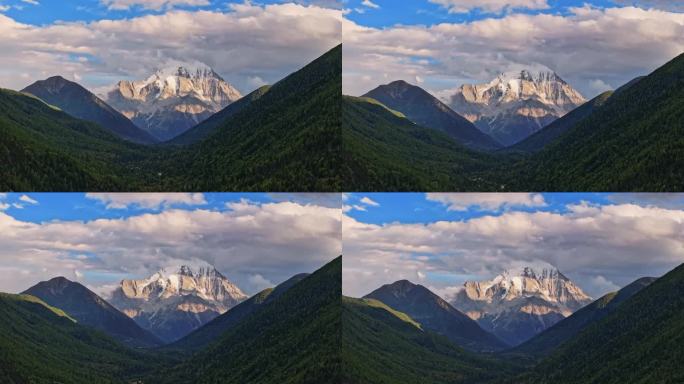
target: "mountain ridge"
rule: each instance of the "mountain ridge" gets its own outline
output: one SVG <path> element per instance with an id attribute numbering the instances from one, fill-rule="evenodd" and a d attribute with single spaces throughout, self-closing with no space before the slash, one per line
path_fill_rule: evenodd
<path id="1" fill-rule="evenodd" d="M 311 384 L 339 381 L 342 369 L 340 357 L 341 321 L 342 255 L 292 285 L 276 299 L 260 307 L 237 325 L 227 330 L 212 344 L 195 354 L 184 363 L 158 373 L 149 378 L 157 384 L 194 382 L 198 384 L 224 382 L 228 383 L 237 382 L 248 384 Z"/>
<path id="2" fill-rule="evenodd" d="M 433 384 L 451 383 L 458 384 L 490 382 L 500 376 L 513 376 L 517 369 L 514 365 L 499 359 L 490 354 L 479 354 L 467 351 L 452 342 L 444 336 L 417 326 L 418 322 L 406 314 L 375 300 L 350 298 L 343 295 L 342 300 L 343 334 L 342 338 L 343 382 L 350 384 L 418 383 Z"/>
<path id="3" fill-rule="evenodd" d="M 485 331 L 473 320 L 453 307 L 444 300 L 421 285 L 414 284 L 407 280 L 401 280 L 390 284 L 384 285 L 365 296 L 364 299 L 375 299 L 394 309 L 404 313 L 420 324 L 422 329 L 430 330 L 443 335 L 458 345 L 466 349 L 477 351 L 493 351 L 505 349 L 507 345 L 492 334 Z"/>
<path id="4" fill-rule="evenodd" d="M 28 295 L 17 295 L 0 293 L 0 314 L 3 320 L 0 325 L 0 381 L 4 383 L 65 383 L 82 384 L 101 383 L 122 384 L 144 375 L 159 362 L 150 356 L 123 346 L 110 337 L 101 332 L 73 321 L 38 298 Z"/>
<path id="5" fill-rule="evenodd" d="M 120 137 L 133 142 L 143 144 L 152 144 L 158 141 L 150 135 L 139 128 L 125 116 L 94 94 L 77 83 L 69 81 L 60 76 L 54 76 L 47 79 L 34 82 L 21 91 L 35 96 L 49 104 L 57 107 L 74 117 L 96 123 L 109 130 Z"/>
<path id="6" fill-rule="evenodd" d="M 491 150 L 498 149 L 502 147 L 497 141 L 481 131 L 474 125 L 436 98 L 418 86 L 412 85 L 402 80 L 398 80 L 388 84 L 379 86 L 365 94 L 364 96 L 378 101 L 389 108 L 400 112 L 412 121 L 421 126 L 439 130 L 447 134 L 461 144 L 474 149 Z"/>
<path id="7" fill-rule="evenodd" d="M 645 277 L 637 280 L 617 291 L 606 294 L 592 303 L 580 309 L 567 318 L 562 320 L 531 339 L 513 349 L 510 353 L 524 353 L 536 356 L 542 356 L 549 353 L 563 343 L 578 335 L 583 330 L 592 324 L 604 318 L 617 309 L 620 304 L 651 284 L 658 279 L 649 277 Z"/>
<path id="8" fill-rule="evenodd" d="M 594 384 L 641 383 L 675 383 L 684 379 L 684 370 L 680 364 L 684 355 L 684 264 L 675 268 L 621 303 L 617 308 L 605 317 L 591 324 L 576 336 L 569 340 L 544 359 L 531 371 L 510 381 L 523 384 L 528 383 L 551 382 L 561 384 L 579 383 Z"/>
<path id="9" fill-rule="evenodd" d="M 90 326 L 107 334 L 125 344 L 134 347 L 153 347 L 161 345 L 161 341 L 150 333 L 139 327 L 136 323 L 89 289 L 79 283 L 73 282 L 63 277 L 58 277 L 36 284 L 22 293 L 39 298 L 48 304 L 64 311 L 81 324 Z"/>
<path id="10" fill-rule="evenodd" d="M 240 322 L 264 305 L 275 300 L 292 286 L 310 275 L 304 273 L 296 275 L 273 288 L 267 288 L 238 304 L 225 313 L 218 316 L 194 331 L 164 348 L 172 350 L 177 349 L 188 351 L 195 351 L 207 346 L 221 335 L 233 327 L 238 326 Z"/>

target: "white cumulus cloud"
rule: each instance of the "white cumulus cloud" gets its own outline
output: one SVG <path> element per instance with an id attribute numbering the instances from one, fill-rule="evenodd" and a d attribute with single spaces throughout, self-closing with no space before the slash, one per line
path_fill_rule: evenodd
<path id="1" fill-rule="evenodd" d="M 245 93 L 253 90 L 254 84 L 249 80 L 257 76 L 271 84 L 304 66 L 341 42 L 342 10 L 290 3 L 263 5 L 248 3 L 231 3 L 227 8 L 220 10 L 169 10 L 163 13 L 115 20 L 102 19 L 90 22 L 61 22 L 38 26 L 21 23 L 0 13 L 0 63 L 0 88 L 21 89 L 33 82 L 54 75 L 70 76 L 77 73 L 82 79 L 82 85 L 94 90 L 121 80 L 146 78 L 165 63 L 195 61 L 206 63 Z M 22 78 L 20 74 L 28 74 L 30 78 Z"/>
<path id="2" fill-rule="evenodd" d="M 596 80 L 618 87 L 638 76 L 646 75 L 684 52 L 684 13 L 632 7 L 618 7 L 598 8 L 586 5 L 567 9 L 565 14 L 542 13 L 538 14 L 508 13 L 501 17 L 493 17 L 460 23 L 447 22 L 431 25 L 399 25 L 380 28 L 364 26 L 345 18 L 343 28 L 344 34 L 343 93 L 354 95 L 361 95 L 381 84 L 400 79 L 415 83 L 417 77 L 425 81 L 423 87 L 435 94 L 468 83 L 488 82 L 499 73 L 522 68 L 548 68 L 553 70 L 588 98 L 597 94 Z"/>
<path id="3" fill-rule="evenodd" d="M 363 0 L 362 5 L 363 5 L 370 8 L 379 9 L 380 7 L 380 6 L 374 3 L 370 0 Z"/>
<path id="4" fill-rule="evenodd" d="M 361 198 L 360 202 L 366 205 L 368 205 L 376 207 L 380 205 L 380 204 L 370 198 L 366 196 L 362 198 Z"/>
<path id="5" fill-rule="evenodd" d="M 27 203 L 34 205 L 38 204 L 38 202 L 27 195 L 24 194 L 19 197 L 19 200 L 24 202 Z"/>
<path id="6" fill-rule="evenodd" d="M 147 277 L 162 267 L 200 261 L 215 265 L 217 269 L 248 291 L 256 286 L 255 275 L 261 275 L 265 282 L 279 283 L 298 273 L 313 271 L 341 254 L 341 209 L 286 202 L 259 204 L 247 201 L 233 203 L 227 211 L 169 209 L 158 213 L 137 215 L 119 219 L 99 219 L 88 221 L 68 220 L 47 222 L 38 224 L 17 219 L 0 211 L 0 292 L 19 292 L 38 282 L 58 276 L 74 277 L 76 270 L 82 275 L 82 281 L 93 286 L 113 285 L 124 276 Z M 91 272 L 97 272 L 98 279 L 89 278 Z"/>
<path id="7" fill-rule="evenodd" d="M 525 265 L 557 267 L 595 298 L 644 276 L 659 276 L 684 262 L 684 205 L 677 209 L 627 204 L 615 204 L 600 206 L 582 203 L 568 206 L 565 212 L 528 212 L 512 211 L 463 220 L 411 223 L 369 224 L 345 215 L 343 219 L 344 249 L 343 291 L 346 295 L 363 296 L 382 285 L 402 279 L 416 280 L 425 277 L 424 285 L 432 287 L 444 294 L 453 293 L 466 281 L 490 279 L 506 269 L 515 269 Z M 433 280 L 432 275 L 440 277 Z"/>

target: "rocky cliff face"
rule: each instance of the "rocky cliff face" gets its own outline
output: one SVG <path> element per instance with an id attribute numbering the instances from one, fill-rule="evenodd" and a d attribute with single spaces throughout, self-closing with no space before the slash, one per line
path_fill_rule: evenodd
<path id="1" fill-rule="evenodd" d="M 163 269 L 146 279 L 138 280 L 123 280 L 112 295 L 112 304 L 141 325 L 165 341 L 174 341 L 206 323 L 246 299 L 247 297 L 241 290 L 213 267 L 207 266 L 193 269 L 187 265 L 171 269 Z"/>
<path id="2" fill-rule="evenodd" d="M 105 96 L 109 103 L 141 128 L 163 141 L 168 140 L 184 132 L 242 97 L 239 91 L 225 81 L 212 69 L 197 63 L 194 67 L 181 66 L 160 70 L 144 81 L 121 81 L 111 90 Z"/>
<path id="3" fill-rule="evenodd" d="M 476 85 L 468 84 L 463 85 L 452 95 L 448 96 L 446 102 L 452 109 L 472 122 L 483 131 L 506 145 L 511 145 L 527 137 L 585 102 L 584 97 L 554 72 L 540 72 L 536 74 L 525 70 L 518 72 L 501 74 L 489 83 Z"/>

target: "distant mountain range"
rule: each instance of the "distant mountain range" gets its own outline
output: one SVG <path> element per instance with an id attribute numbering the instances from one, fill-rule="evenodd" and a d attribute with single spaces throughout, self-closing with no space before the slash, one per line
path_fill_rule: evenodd
<path id="1" fill-rule="evenodd" d="M 684 330 L 684 264 L 659 279 L 642 278 L 618 291 L 607 295 L 585 306 L 520 346 L 494 354 L 473 353 L 461 348 L 444 328 L 431 326 L 434 316 L 448 307 L 432 307 L 433 316 L 425 316 L 428 312 L 408 313 L 416 306 L 412 302 L 414 296 L 405 294 L 380 295 L 395 306 L 378 300 L 343 298 L 343 354 L 345 384 L 367 384 L 397 382 L 430 384 L 443 383 L 507 384 L 520 383 L 597 383 L 677 382 L 684 372 L 679 362 L 684 352 L 681 335 Z M 519 280 L 532 289 L 532 295 L 545 294 L 567 303 L 573 290 L 560 284 L 558 273 L 549 271 L 510 278 L 508 282 Z M 508 290 L 494 289 L 504 297 L 520 292 L 510 285 Z M 496 283 L 478 294 L 487 296 Z M 428 309 L 432 300 L 427 300 L 419 306 Z M 547 281 L 546 287 L 540 287 L 534 282 Z M 400 287 L 417 287 L 401 281 Z M 484 284 L 470 284 L 473 290 Z M 399 305 L 408 311 L 398 310 Z M 498 283 L 505 281 L 497 278 Z"/>
<path id="2" fill-rule="evenodd" d="M 100 98 L 78 84 L 57 76 L 36 82 L 21 91 L 33 95 L 49 104 L 57 107 L 74 117 L 96 123 L 123 138 L 137 143 L 146 144 L 168 141 L 186 132 L 213 115 L 222 116 L 221 121 L 228 117 L 225 113 L 218 115 L 225 107 L 243 98 L 240 92 L 221 78 L 214 70 L 206 66 L 198 65 L 192 68 L 172 67 L 157 71 L 145 81 L 121 81 Z"/>
<path id="3" fill-rule="evenodd" d="M 139 127 L 161 141 L 167 141 L 185 132 L 242 97 L 239 91 L 227 82 L 211 68 L 200 64 L 190 66 L 176 66 L 159 70 L 145 80 L 137 81 L 121 81 L 104 95 L 105 100 L 131 120 Z"/>
<path id="4" fill-rule="evenodd" d="M 506 271 L 491 280 L 479 282 L 467 281 L 462 288 L 451 300 L 452 305 L 479 323 L 482 328 L 492 333 L 511 346 L 518 345 L 560 321 L 593 300 L 557 269 L 544 269 L 540 271 L 527 267 L 513 272 Z"/>
<path id="5" fill-rule="evenodd" d="M 297 275 L 276 287 L 262 292 L 234 307 L 173 345 L 155 349 L 140 349 L 140 342 L 133 348 L 121 344 L 119 335 L 127 333 L 123 340 L 132 346 L 128 337 L 135 332 L 144 332 L 130 319 L 80 284 L 59 278 L 38 284 L 27 291 L 44 297 L 71 309 L 66 311 L 29 294 L 16 295 L 0 293 L 0 382 L 7 383 L 153 383 L 196 383 L 235 382 L 255 384 L 338 382 L 341 374 L 340 344 L 341 340 L 341 256 L 313 273 Z M 196 293 L 197 288 L 187 288 L 209 274 L 197 273 L 199 280 L 186 279 L 178 288 L 182 291 L 189 290 Z M 205 284 L 204 294 L 222 295 L 214 284 Z"/>
<path id="6" fill-rule="evenodd" d="M 196 268 L 184 265 L 169 270 L 163 269 L 146 279 L 140 280 L 122 280 L 119 287 L 112 293 L 111 303 L 145 329 L 151 332 L 167 343 L 178 340 L 248 298 L 241 290 L 213 267 L 208 265 Z"/>
<path id="7" fill-rule="evenodd" d="M 343 191 L 494 191 L 498 192 L 539 190 L 548 191 L 684 191 L 684 161 L 680 154 L 684 152 L 684 107 L 684 54 L 645 77 L 637 78 L 612 93 L 605 93 L 573 109 L 583 99 L 555 74 L 538 74 L 521 73 L 515 76 L 503 76 L 485 87 L 463 87 L 450 106 L 457 109 L 467 106 L 482 115 L 470 115 L 471 119 L 493 122 L 505 122 L 511 114 L 537 126 L 525 134 L 531 136 L 512 139 L 506 143 L 515 145 L 492 152 L 476 151 L 448 135 L 438 135 L 433 131 L 442 130 L 436 120 L 441 113 L 436 112 L 429 116 L 412 115 L 409 106 L 398 103 L 389 106 L 371 98 L 344 98 L 342 105 L 342 150 L 345 161 Z M 488 115 L 487 108 L 491 103 L 495 116 Z"/>
<path id="8" fill-rule="evenodd" d="M 186 131 L 182 139 L 167 145 L 138 145 L 112 126 L 103 127 L 101 120 L 82 120 L 64 111 L 79 111 L 83 108 L 81 98 L 63 98 L 59 108 L 32 95 L 0 89 L 0 164 L 0 190 L 49 191 L 204 191 L 211 190 L 232 191 L 338 191 L 341 187 L 341 147 L 340 112 L 342 51 L 340 45 L 303 68 L 269 87 L 262 88 L 241 99 L 237 106 L 217 113 L 207 123 Z M 230 92 L 206 76 L 213 76 L 202 71 L 200 84 L 188 83 L 209 93 L 215 102 L 230 100 Z M 187 75 L 194 79 L 197 75 L 181 70 L 180 79 Z M 183 90 L 166 88 L 173 97 Z M 56 99 L 64 96 L 59 92 Z"/>

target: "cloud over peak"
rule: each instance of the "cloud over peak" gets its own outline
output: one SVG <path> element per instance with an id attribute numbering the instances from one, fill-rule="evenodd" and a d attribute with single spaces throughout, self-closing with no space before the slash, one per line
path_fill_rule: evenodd
<path id="1" fill-rule="evenodd" d="M 278 283 L 300 272 L 309 272 L 341 254 L 341 209 L 287 202 L 271 203 L 257 203 L 245 200 L 230 205 L 228 210 L 188 209 L 167 209 L 160 212 L 140 214 L 122 218 L 103 218 L 87 221 L 68 220 L 37 223 L 20 220 L 0 211 L 0 274 L 4 277 L 0 282 L 0 291 L 18 292 L 37 282 L 60 275 L 73 276 L 75 271 L 81 272 L 82 282 L 95 286 L 115 283 L 124 276 L 146 277 L 163 267 L 189 261 L 210 263 L 244 287 L 260 287 L 268 281 Z"/>
<path id="2" fill-rule="evenodd" d="M 249 79 L 256 76 L 269 83 L 275 82 L 306 64 L 341 42 L 341 10 L 290 3 L 263 5 L 242 3 L 230 5 L 227 10 L 170 10 L 162 13 L 117 20 L 104 19 L 90 22 L 63 22 L 40 26 L 24 24 L 0 13 L 0 32 L 4 36 L 0 43 L 0 59 L 3 63 L 3 70 L 0 74 L 0 86 L 19 90 L 34 81 L 58 74 L 81 77 L 85 86 L 91 88 L 104 86 L 125 78 L 144 78 L 162 63 L 176 61 L 200 61 L 212 67 L 228 81 L 245 91 L 251 91 L 254 86 Z"/>
<path id="3" fill-rule="evenodd" d="M 426 284 L 445 291 L 452 291 L 465 281 L 490 279 L 505 270 L 527 265 L 553 265 L 569 276 L 594 297 L 599 297 L 612 287 L 625 285 L 640 277 L 659 275 L 684 262 L 684 210 L 627 204 L 599 205 L 581 202 L 567 205 L 563 211 L 512 211 L 475 217 L 468 219 L 413 223 L 394 222 L 383 224 L 365 223 L 346 214 L 343 219 L 345 259 L 343 288 L 346 295 L 361 296 L 384 284 L 401 279 L 413 279 L 420 274 L 425 276 Z"/>
<path id="4" fill-rule="evenodd" d="M 542 66 L 554 70 L 583 94 L 590 97 L 605 89 L 607 83 L 617 87 L 664 64 L 684 51 L 684 13 L 633 7 L 598 8 L 586 5 L 570 8 L 564 14 L 538 13 L 508 13 L 501 17 L 483 18 L 465 22 L 442 22 L 431 25 L 399 25 L 382 28 L 364 26 L 346 18 L 344 22 L 344 66 L 343 89 L 345 94 L 360 95 L 382 83 L 398 79 L 413 79 L 418 75 L 426 81 L 424 87 L 435 93 L 467 83 L 487 82 L 510 69 Z"/>

